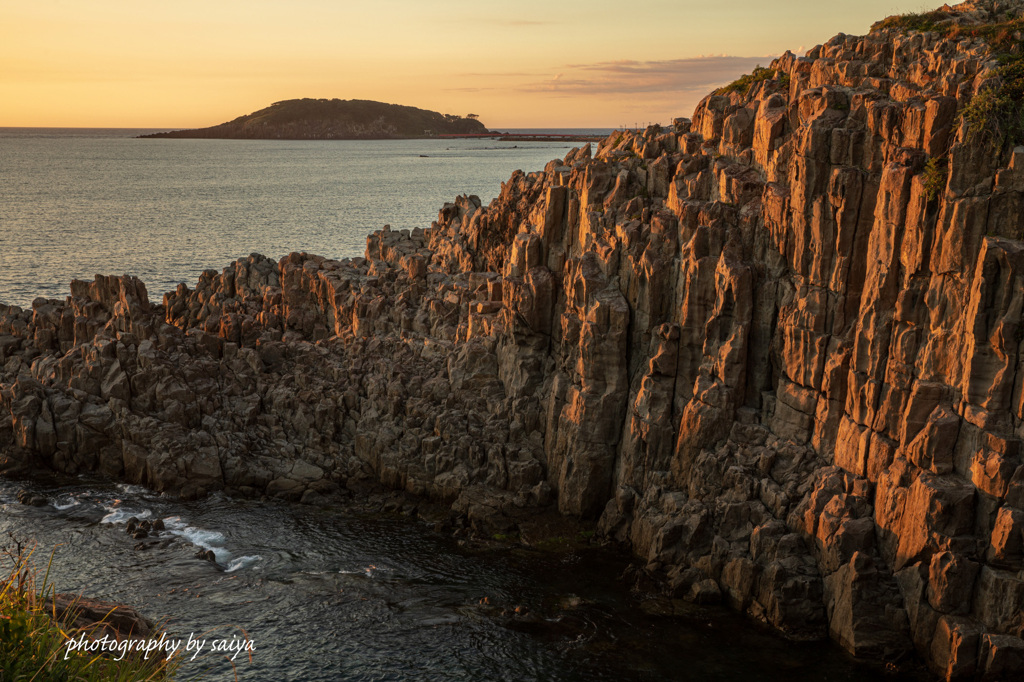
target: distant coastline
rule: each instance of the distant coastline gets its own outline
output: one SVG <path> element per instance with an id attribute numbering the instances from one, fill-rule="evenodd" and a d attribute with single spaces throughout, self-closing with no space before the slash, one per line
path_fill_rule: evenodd
<path id="1" fill-rule="evenodd" d="M 0 128 L 0 138 L 144 138 L 153 137 L 160 133 L 173 132 L 180 129 L 169 127 L 41 127 L 9 126 Z M 504 137 L 521 141 L 587 141 L 602 140 L 615 130 L 610 128 L 507 128 L 501 131 L 495 130 L 479 136 L 483 139 L 500 139 Z M 404 138 L 407 139 L 446 139 L 436 137 Z M 470 139 L 477 135 L 455 136 Z"/>

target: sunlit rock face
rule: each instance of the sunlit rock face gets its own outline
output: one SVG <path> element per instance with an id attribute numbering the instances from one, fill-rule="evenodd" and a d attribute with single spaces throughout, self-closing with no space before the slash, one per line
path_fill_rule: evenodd
<path id="1" fill-rule="evenodd" d="M 481 532 L 507 532 L 525 510 L 554 504 L 563 514 L 595 519 L 601 534 L 627 544 L 674 596 L 715 596 L 796 639 L 831 637 L 859 656 L 895 659 L 914 648 L 946 679 L 1011 679 L 1024 673 L 1024 517 L 1022 314 L 1024 291 L 1024 147 L 995 147 L 974 137 L 960 115 L 998 67 L 988 40 L 967 28 L 1012 19 L 1023 2 L 973 2 L 945 13 L 966 30 L 915 32 L 895 27 L 860 37 L 840 35 L 801 58 L 788 53 L 773 63 L 770 77 L 707 99 L 672 127 L 614 134 L 595 148 L 576 149 L 535 174 L 515 173 L 489 207 L 468 196 L 444 206 L 431 229 L 372 234 L 364 259 L 336 261 L 300 253 L 275 262 L 254 254 L 150 304 L 143 283 L 127 276 L 74 283 L 67 302 L 37 300 L 29 311 L 0 308 L 0 445 L 9 467 L 101 472 L 189 496 L 217 489 L 313 502 L 367 480 L 450 503 Z"/>

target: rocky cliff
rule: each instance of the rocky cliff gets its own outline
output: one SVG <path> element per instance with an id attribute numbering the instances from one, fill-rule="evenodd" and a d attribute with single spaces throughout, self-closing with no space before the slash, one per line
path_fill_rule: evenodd
<path id="1" fill-rule="evenodd" d="M 1020 65 L 1024 2 L 978 1 L 881 23 L 868 37 L 839 35 L 800 58 L 788 53 L 767 68 L 709 97 L 672 128 L 620 133 L 550 163 L 543 172 L 515 173 L 489 207 L 468 196 L 445 206 L 431 229 L 372 234 L 364 258 L 341 261 L 294 253 L 278 263 L 254 254 L 150 304 L 143 283 L 126 275 L 75 283 L 66 302 L 36 300 L 31 310 L 0 308 L 0 447 L 9 467 L 92 470 L 190 496 L 216 489 L 314 502 L 366 479 L 445 502 L 483 533 L 510 532 L 523 511 L 554 504 L 565 515 L 596 519 L 602 535 L 625 543 L 674 596 L 715 596 L 797 640 L 830 636 L 855 655 L 897 661 L 915 648 L 943 678 L 1013 679 L 1024 672 L 1024 358 L 1021 354 L 1024 288 L 1024 150 L 1014 132 L 1013 69 Z"/>
<path id="2" fill-rule="evenodd" d="M 142 136 L 148 138 L 272 139 L 307 140 L 372 139 L 415 138 L 446 134 L 457 135 L 488 133 L 487 129 L 473 114 L 466 118 L 412 107 L 366 100 L 315 99 L 304 98 L 277 102 L 268 107 L 212 127 L 156 133 Z"/>

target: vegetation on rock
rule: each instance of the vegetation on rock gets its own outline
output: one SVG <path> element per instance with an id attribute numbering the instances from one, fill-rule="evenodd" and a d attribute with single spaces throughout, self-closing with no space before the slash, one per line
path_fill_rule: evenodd
<path id="1" fill-rule="evenodd" d="M 968 137 L 998 150 L 1024 143 L 1024 53 L 1021 48 L 1021 40 L 1024 35 L 1024 17 L 1006 17 L 1002 20 L 977 24 L 959 23 L 955 16 L 940 9 L 929 12 L 904 14 L 891 17 L 872 25 L 872 32 L 890 29 L 900 31 L 935 31 L 952 40 L 980 38 L 990 45 L 1000 64 L 991 74 L 991 80 L 961 111 L 961 117 L 966 122 Z"/>
<path id="2" fill-rule="evenodd" d="M 885 29 L 896 29 L 906 31 L 935 31 L 943 27 L 943 22 L 949 21 L 950 15 L 940 10 L 919 13 L 909 13 L 891 16 L 875 23 L 871 27 L 870 32 L 874 33 Z"/>
<path id="3" fill-rule="evenodd" d="M 970 137 L 988 144 L 997 149 L 1015 146 L 1024 142 L 1024 55 L 1001 55 L 1001 64 L 993 73 L 993 84 L 980 91 L 962 111 L 962 116 L 968 127 L 968 133 Z"/>
<path id="4" fill-rule="evenodd" d="M 924 171 L 925 192 L 929 200 L 935 200 L 939 198 L 944 190 L 947 182 L 948 172 L 944 160 L 937 158 L 930 158 L 927 162 Z"/>
<path id="5" fill-rule="evenodd" d="M 789 86 L 789 74 L 774 69 L 757 66 L 752 73 L 743 76 L 729 84 L 717 90 L 716 94 L 723 95 L 735 92 L 739 92 L 745 95 L 750 91 L 751 87 L 758 83 L 765 81 L 777 81 L 780 89 L 787 89 Z"/>
<path id="6" fill-rule="evenodd" d="M 178 661 L 153 654 L 146 658 L 139 654 L 130 653 L 118 661 L 108 655 L 70 651 L 67 643 L 84 635 L 88 640 L 115 631 L 102 621 L 80 626 L 75 624 L 78 602 L 72 600 L 70 605 L 55 606 L 59 601 L 45 574 L 41 583 L 30 563 L 31 553 L 23 554 L 20 546 L 8 554 L 11 564 L 9 571 L 0 581 L 0 680 L 32 680 L 38 682 L 63 682 L 67 680 L 86 682 L 133 682 L 172 679 Z"/>

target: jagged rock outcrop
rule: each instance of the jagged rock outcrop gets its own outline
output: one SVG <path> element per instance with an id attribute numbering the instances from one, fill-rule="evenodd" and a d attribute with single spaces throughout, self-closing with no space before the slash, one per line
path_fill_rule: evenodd
<path id="1" fill-rule="evenodd" d="M 31 311 L 0 307 L 0 446 L 9 466 L 93 470 L 189 495 L 216 489 L 313 501 L 367 478 L 449 503 L 483 533 L 511 529 L 515 510 L 556 503 L 561 513 L 597 519 L 601 533 L 628 545 L 674 595 L 722 599 L 794 638 L 831 637 L 858 656 L 897 660 L 915 648 L 943 678 L 1011 679 L 1024 673 L 1024 380 L 1021 351 L 1024 292 L 1024 147 L 994 147 L 975 137 L 961 113 L 993 81 L 998 65 L 988 34 L 970 27 L 1003 24 L 1020 51 L 1022 2 L 978 1 L 943 10 L 941 19 L 959 30 L 908 31 L 894 23 L 864 37 L 839 35 L 801 58 L 787 53 L 746 87 L 711 95 L 672 128 L 620 133 L 552 162 L 541 172 L 515 173 L 489 207 L 468 196 L 444 206 L 431 229 L 371 234 L 364 258 L 341 261 L 294 253 L 278 263 L 254 254 L 149 304 L 143 284 L 127 276 L 74 284 L 67 302 L 36 300 Z"/>

